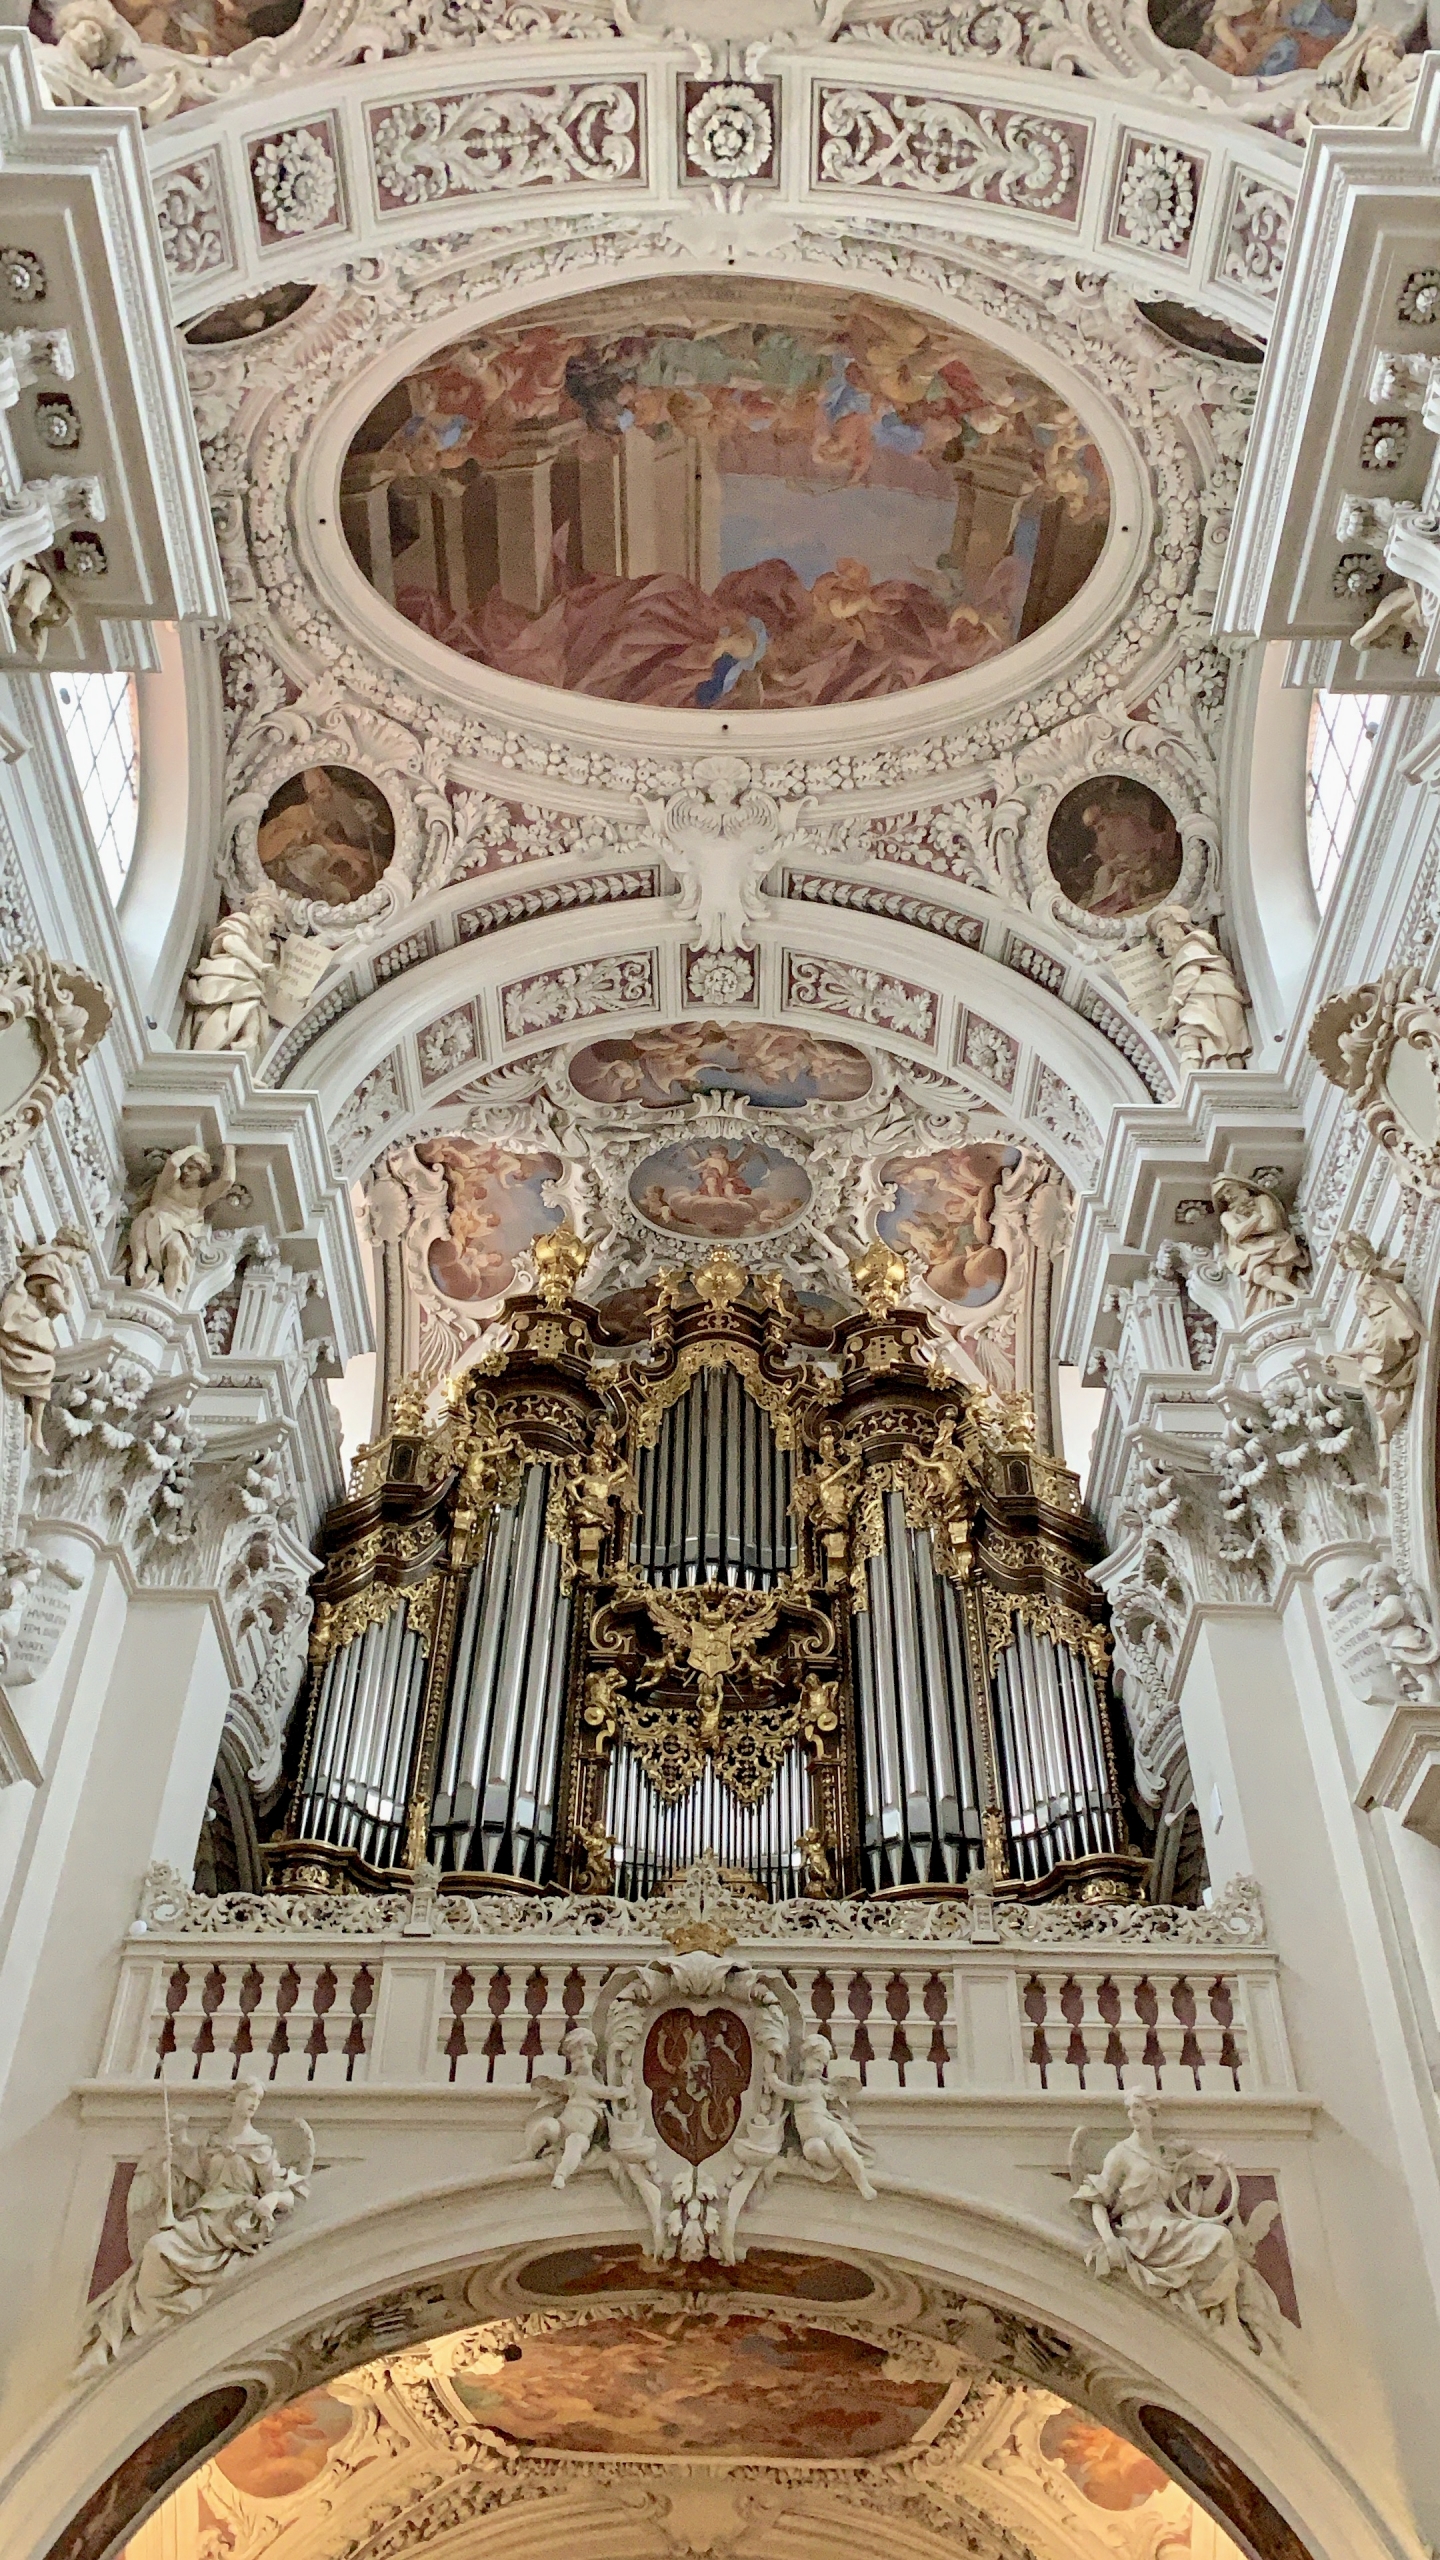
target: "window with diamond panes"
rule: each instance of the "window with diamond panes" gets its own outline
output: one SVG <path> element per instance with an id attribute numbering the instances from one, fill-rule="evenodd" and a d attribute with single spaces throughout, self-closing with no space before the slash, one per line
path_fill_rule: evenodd
<path id="1" fill-rule="evenodd" d="M 1307 759 L 1306 820 L 1309 860 L 1316 896 L 1322 912 L 1327 908 L 1345 852 L 1388 696 L 1333 695 L 1322 691 L 1315 694 L 1311 714 Z"/>
<path id="2" fill-rule="evenodd" d="M 95 851 L 112 898 L 118 897 L 133 855 L 138 817 L 138 727 L 134 678 L 125 674 L 53 674 L 51 682 Z"/>

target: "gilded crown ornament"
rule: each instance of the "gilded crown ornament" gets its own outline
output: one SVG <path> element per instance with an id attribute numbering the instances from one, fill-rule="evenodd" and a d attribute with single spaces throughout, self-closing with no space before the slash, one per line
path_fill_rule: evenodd
<path id="1" fill-rule="evenodd" d="M 851 1279 L 868 1312 L 873 1318 L 880 1318 L 893 1312 L 905 1290 L 909 1275 L 906 1260 L 877 1237 L 863 1255 L 850 1262 Z"/>
<path id="2" fill-rule="evenodd" d="M 582 1240 L 568 1221 L 557 1228 L 536 1238 L 532 1250 L 537 1279 L 537 1291 L 547 1309 L 559 1310 L 568 1304 L 591 1256 L 592 1245 Z"/>

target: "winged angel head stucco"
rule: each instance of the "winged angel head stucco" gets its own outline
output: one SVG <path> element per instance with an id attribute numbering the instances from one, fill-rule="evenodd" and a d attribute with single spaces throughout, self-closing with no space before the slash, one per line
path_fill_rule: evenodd
<path id="1" fill-rule="evenodd" d="M 351 445 L 341 489 L 345 534 L 366 577 L 409 620 L 476 664 L 555 688 L 648 707 L 802 709 L 888 694 L 980 666 L 1052 619 L 1097 561 L 1110 512 L 1107 475 L 1082 420 L 1040 378 L 970 333 L 866 296 L 805 285 L 707 279 L 601 291 L 470 333 L 400 380 L 373 410 Z"/>

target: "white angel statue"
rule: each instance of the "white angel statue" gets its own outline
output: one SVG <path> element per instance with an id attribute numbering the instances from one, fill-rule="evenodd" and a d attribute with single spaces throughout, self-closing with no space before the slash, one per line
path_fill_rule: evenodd
<path id="1" fill-rule="evenodd" d="M 186 2115 L 168 2119 L 164 2137 L 140 2161 L 127 2198 L 127 2230 L 133 2263 L 96 2303 L 78 2369 L 82 2375 L 101 2370 L 132 2338 L 143 2339 L 202 2308 L 230 2270 L 268 2245 L 279 2223 L 308 2195 L 316 2145 L 309 2125 L 296 2120 L 302 2147 L 297 2162 L 283 2164 L 270 2137 L 254 2130 L 253 2119 L 265 2093 L 260 2080 L 248 2076 L 238 2082 L 229 2120 L 221 2131 L 193 2134 Z"/>

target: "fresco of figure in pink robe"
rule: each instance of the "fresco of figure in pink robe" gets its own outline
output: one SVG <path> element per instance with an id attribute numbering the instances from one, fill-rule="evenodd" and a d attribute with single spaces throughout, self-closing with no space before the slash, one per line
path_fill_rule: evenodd
<path id="1" fill-rule="evenodd" d="M 881 1212 L 876 1223 L 882 1239 L 900 1252 L 918 1255 L 928 1284 L 944 1299 L 963 1308 L 979 1309 L 998 1297 L 1009 1269 L 1006 1251 L 995 1239 L 993 1221 L 997 1184 L 1020 1161 L 1017 1149 L 996 1144 L 978 1144 L 921 1158 L 892 1159 L 880 1169 L 880 1179 L 895 1188 L 896 1207 Z"/>
<path id="2" fill-rule="evenodd" d="M 511 1287 L 518 1259 L 540 1234 L 561 1224 L 563 1210 L 543 1204 L 541 1188 L 563 1170 L 556 1156 L 517 1153 L 501 1144 L 488 1144 L 461 1137 L 442 1137 L 420 1143 L 415 1152 L 422 1164 L 446 1177 L 449 1234 L 432 1242 L 428 1254 L 429 1277 L 444 1295 L 458 1301 L 486 1300 Z"/>
<path id="3" fill-rule="evenodd" d="M 1105 469 L 1078 415 L 1043 381 L 971 333 L 862 294 L 737 277 L 607 289 L 471 335 L 392 388 L 359 430 L 346 459 L 340 507 L 348 544 L 369 582 L 417 627 L 479 665 L 536 683 L 621 702 L 682 708 L 801 708 L 883 696 L 979 666 L 1043 625 L 1074 595 L 1099 556 L 1110 511 Z"/>
<path id="4" fill-rule="evenodd" d="M 760 1108 L 794 1110 L 811 1101 L 847 1101 L 861 1098 L 871 1089 L 872 1069 L 864 1053 L 847 1043 L 820 1038 L 807 1031 L 765 1024 L 721 1024 L 709 1021 L 664 1026 L 625 1038 L 589 1043 L 570 1060 L 569 1073 L 574 1088 L 588 1100 L 603 1103 L 637 1102 L 648 1107 L 673 1107 L 702 1094 L 737 1093 Z"/>
<path id="5" fill-rule="evenodd" d="M 349 903 L 374 889 L 395 852 L 395 818 L 381 792 L 363 776 L 343 767 L 315 766 L 292 777 L 273 794 L 259 823 L 255 849 L 270 882 L 295 897 L 336 905 Z"/>
<path id="6" fill-rule="evenodd" d="M 675 1143 L 644 1160 L 631 1177 L 630 1196 L 637 1210 L 654 1225 L 684 1236 L 732 1239 L 765 1234 L 789 1223 L 808 1203 L 811 1188 L 801 1165 L 778 1151 L 742 1136 L 738 1138 L 699 1138 Z"/>

